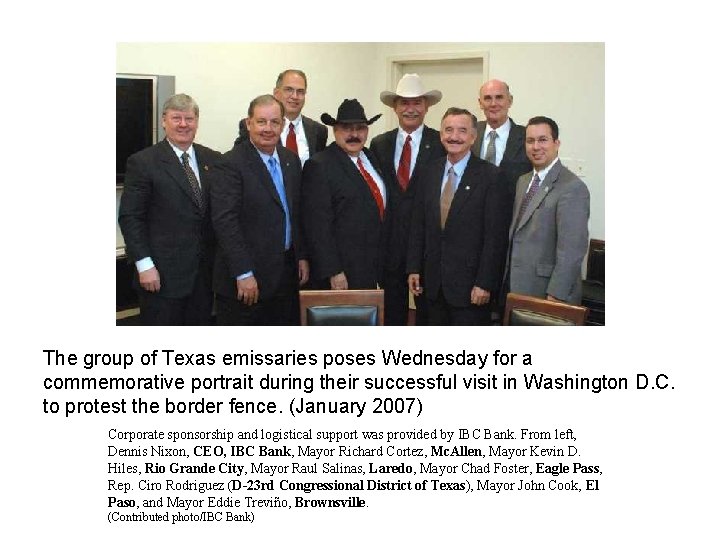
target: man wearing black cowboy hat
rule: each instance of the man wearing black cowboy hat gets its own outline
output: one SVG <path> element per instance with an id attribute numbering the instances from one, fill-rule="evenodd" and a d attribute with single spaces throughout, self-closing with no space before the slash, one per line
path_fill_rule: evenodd
<path id="1" fill-rule="evenodd" d="M 333 127 L 335 142 L 306 161 L 303 173 L 302 203 L 306 242 L 309 249 L 312 277 L 315 282 L 332 289 L 374 289 L 382 280 L 382 251 L 384 232 L 388 219 L 387 204 L 388 196 L 377 160 L 364 146 L 368 136 L 368 126 L 380 118 L 380 113 L 368 120 L 362 105 L 355 99 L 346 99 L 339 107 L 336 119 L 325 113 L 321 117 L 322 122 Z"/>

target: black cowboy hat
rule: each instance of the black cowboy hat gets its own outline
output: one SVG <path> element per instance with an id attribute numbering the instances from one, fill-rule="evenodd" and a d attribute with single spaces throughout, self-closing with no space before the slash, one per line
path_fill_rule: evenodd
<path id="1" fill-rule="evenodd" d="M 357 99 L 345 99 L 338 108 L 337 119 L 335 119 L 327 113 L 323 113 L 320 118 L 323 123 L 327 125 L 333 126 L 337 124 L 355 124 L 362 123 L 370 125 L 383 115 L 379 114 L 368 120 L 365 114 L 364 109 Z"/>

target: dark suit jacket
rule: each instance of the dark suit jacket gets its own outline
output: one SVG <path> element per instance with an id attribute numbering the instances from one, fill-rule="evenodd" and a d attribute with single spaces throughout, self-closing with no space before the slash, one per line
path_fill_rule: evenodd
<path id="1" fill-rule="evenodd" d="M 524 174 L 532 170 L 532 166 L 527 156 L 525 148 L 525 126 L 515 124 L 511 118 L 510 120 L 511 125 L 507 143 L 504 154 L 499 166 L 504 174 L 511 199 L 514 198 L 516 184 L 519 177 Z M 472 148 L 473 154 L 478 157 L 482 157 L 480 153 L 487 124 L 487 122 L 483 121 L 477 124 L 478 137 Z"/>
<path id="2" fill-rule="evenodd" d="M 303 220 L 310 257 L 311 274 L 314 280 L 323 280 L 344 271 L 351 289 L 376 288 L 377 284 L 382 282 L 382 254 L 387 224 L 392 212 L 386 208 L 385 218 L 381 221 L 376 203 L 366 182 L 351 158 L 335 142 L 305 162 L 303 173 Z M 377 172 L 381 174 L 381 169 L 373 153 L 364 150 Z"/>
<path id="3" fill-rule="evenodd" d="M 180 161 L 166 139 L 157 144 L 136 153 L 128 158 L 124 187 L 119 210 L 119 223 L 125 240 L 128 257 L 133 263 L 146 257 L 151 257 L 160 275 L 161 288 L 157 294 L 170 298 L 187 297 L 191 292 L 201 263 L 210 266 L 213 258 L 213 240 L 208 208 L 208 194 L 211 182 L 208 168 L 220 157 L 220 153 L 198 144 L 193 144 L 197 159 L 203 196 L 203 206 L 199 207 L 195 201 L 188 179 Z"/>
<path id="4" fill-rule="evenodd" d="M 436 299 L 441 288 L 448 303 L 456 307 L 469 307 L 472 287 L 477 286 L 492 292 L 498 291 L 502 280 L 507 244 L 507 233 L 511 212 L 509 200 L 502 184 L 505 180 L 497 167 L 472 155 L 453 199 L 444 230 L 440 228 L 440 196 L 446 158 L 435 160 L 426 168 L 421 190 L 416 197 L 409 243 L 407 273 L 420 273 L 425 293 L 431 301 Z"/>
<path id="5" fill-rule="evenodd" d="M 539 189 L 529 203 L 522 217 L 518 216 L 520 206 L 534 174 L 527 174 L 518 180 L 510 237 L 512 247 L 509 260 L 510 274 L 510 291 L 543 298 L 548 294 L 571 304 L 580 304 L 582 297 L 582 280 L 581 275 L 582 263 L 588 249 L 588 228 L 590 197 L 587 187 L 578 177 L 558 161 L 549 171 Z"/>
<path id="6" fill-rule="evenodd" d="M 285 216 L 280 199 L 269 172 L 257 150 L 250 141 L 246 141 L 224 154 L 214 169 L 211 193 L 211 213 L 218 244 L 213 284 L 216 293 L 231 298 L 237 298 L 236 277 L 252 271 L 257 281 L 261 300 L 274 297 L 280 291 L 285 259 Z M 300 160 L 295 154 L 282 147 L 277 147 L 291 220 L 292 240 L 297 260 L 305 257 L 300 221 L 300 191 L 301 171 Z"/>
<path id="7" fill-rule="evenodd" d="M 328 135 L 328 128 L 324 125 L 305 116 L 301 116 L 306 138 L 308 143 L 310 156 L 326 148 Z M 249 139 L 249 137 L 245 118 L 239 122 L 239 134 L 235 141 L 234 145 L 236 146 L 242 142 Z"/>
<path id="8" fill-rule="evenodd" d="M 395 166 L 395 148 L 398 129 L 391 130 L 375 137 L 370 144 L 370 150 L 378 159 L 389 195 L 392 217 L 391 226 L 388 232 L 387 250 L 385 264 L 388 269 L 405 272 L 408 241 L 412 216 L 413 203 L 421 177 L 421 173 L 432 160 L 445 156 L 445 150 L 441 143 L 438 131 L 425 125 L 415 166 L 413 170 L 407 190 L 403 192 L 398 181 Z"/>

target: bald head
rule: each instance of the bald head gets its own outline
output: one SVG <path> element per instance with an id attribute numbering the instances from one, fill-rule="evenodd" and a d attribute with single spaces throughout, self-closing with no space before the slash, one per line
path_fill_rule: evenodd
<path id="1" fill-rule="evenodd" d="M 495 130 L 507 121 L 509 113 L 513 100 L 509 90 L 509 86 L 506 82 L 496 79 L 492 79 L 483 84 L 480 89 L 479 96 L 479 105 L 484 113 L 488 123 Z"/>

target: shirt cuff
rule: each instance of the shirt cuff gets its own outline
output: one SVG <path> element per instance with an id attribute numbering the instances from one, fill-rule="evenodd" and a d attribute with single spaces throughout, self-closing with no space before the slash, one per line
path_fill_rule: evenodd
<path id="1" fill-rule="evenodd" d="M 137 271 L 142 272 L 155 267 L 154 263 L 151 257 L 147 257 L 135 262 Z"/>
<path id="2" fill-rule="evenodd" d="M 253 277 L 254 275 L 252 271 L 248 272 L 247 272 L 239 276 L 237 276 L 236 280 L 240 280 L 245 279 L 249 277 Z"/>

